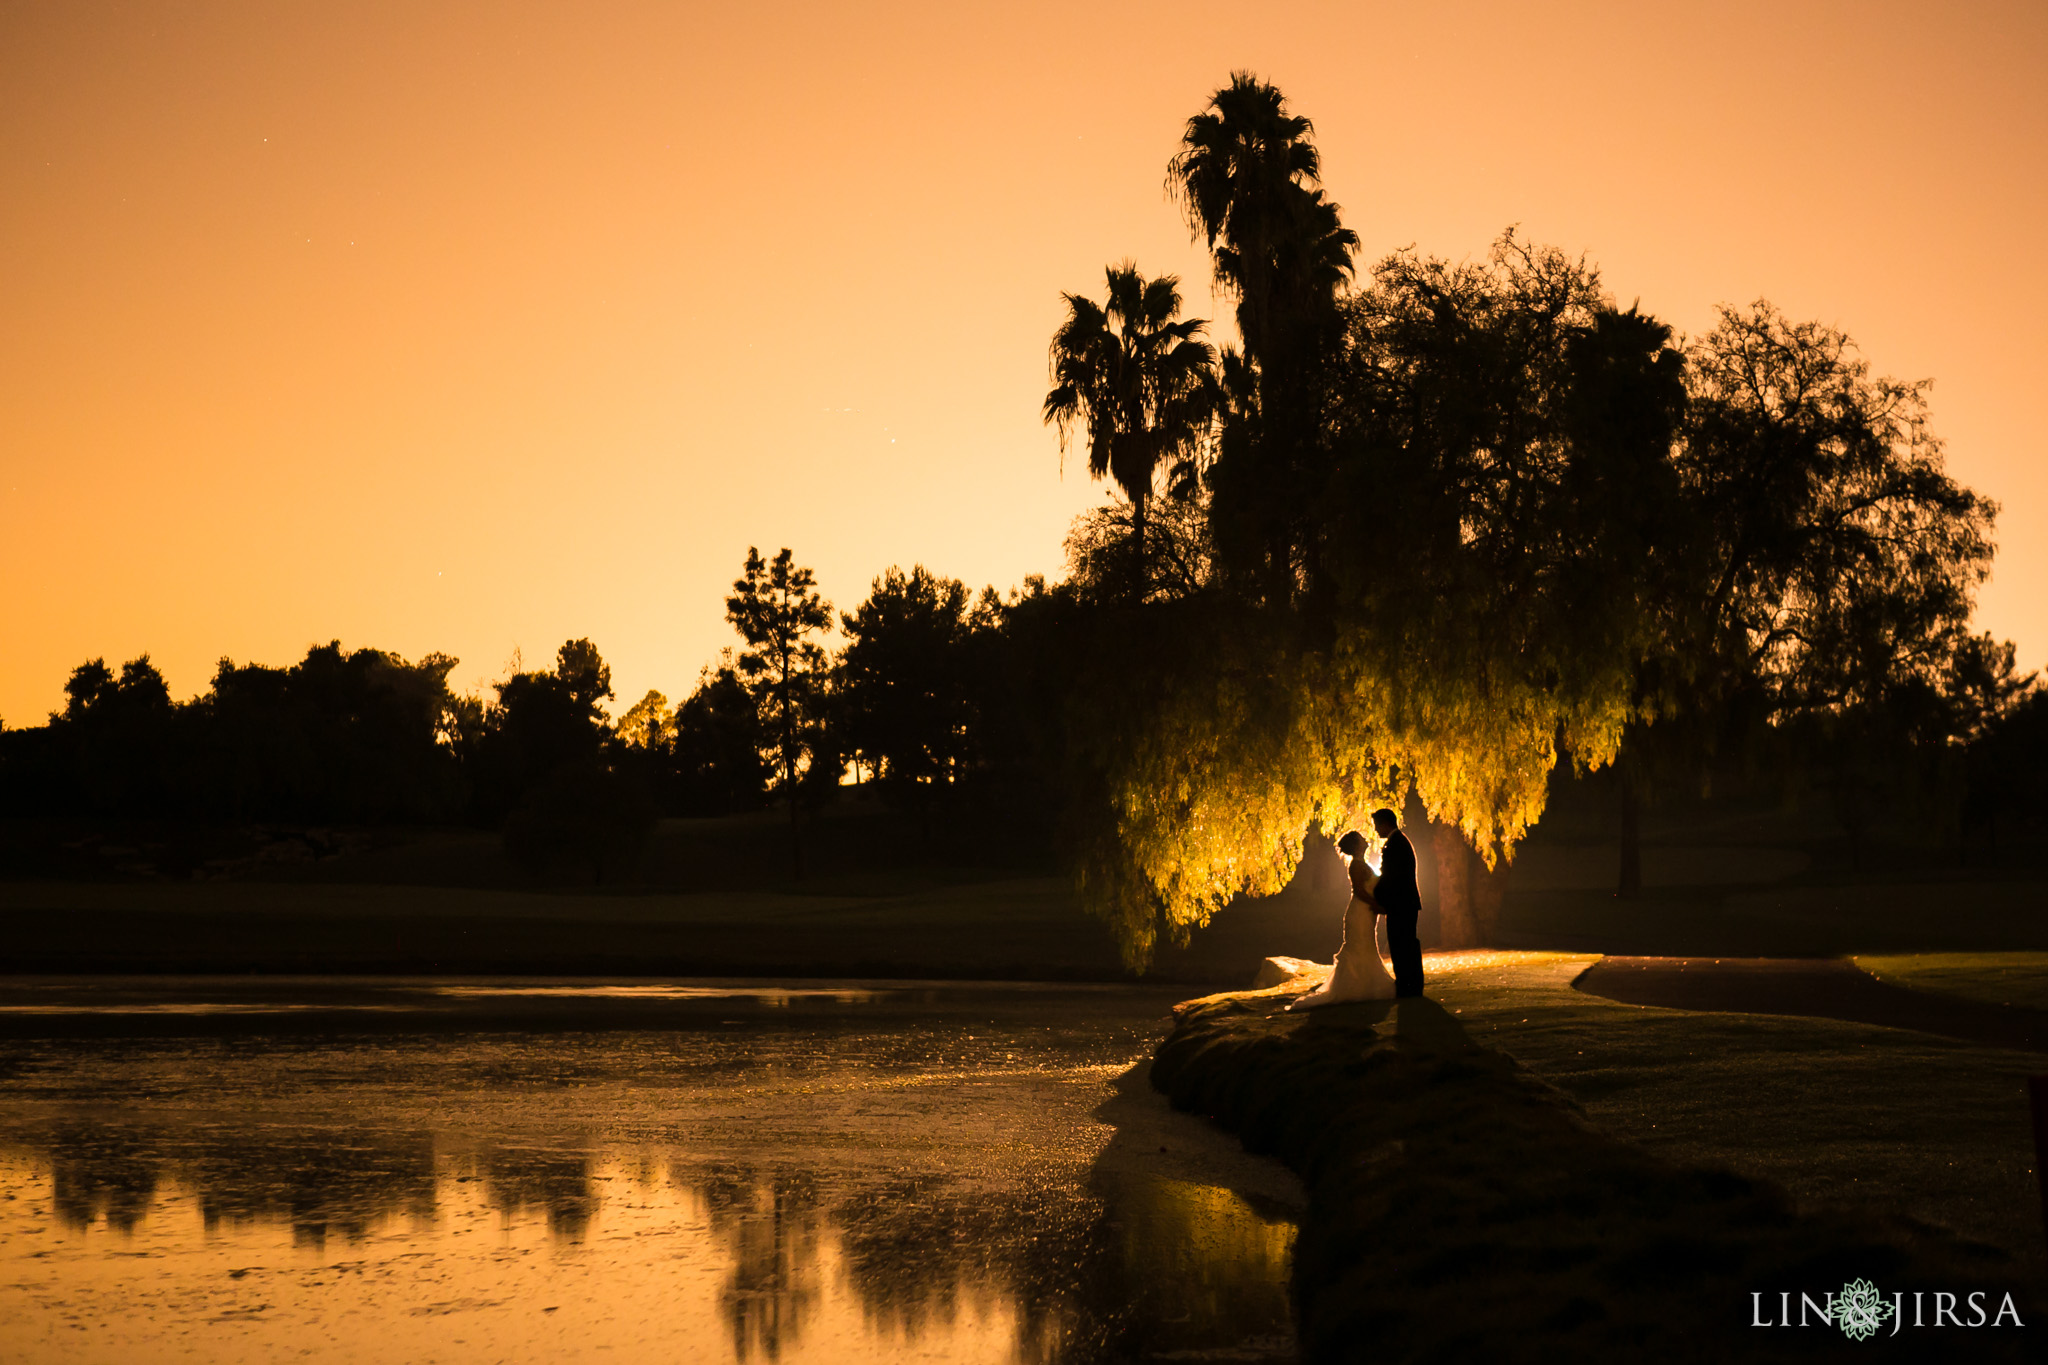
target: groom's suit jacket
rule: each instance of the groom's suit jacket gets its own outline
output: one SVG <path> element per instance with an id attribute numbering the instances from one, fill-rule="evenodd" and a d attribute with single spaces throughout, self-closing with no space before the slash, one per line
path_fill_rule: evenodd
<path id="1" fill-rule="evenodd" d="M 1421 909 L 1417 874 L 1416 854 L 1405 833 L 1398 830 L 1385 841 L 1379 881 L 1375 889 L 1375 897 L 1389 914 L 1418 915 Z"/>

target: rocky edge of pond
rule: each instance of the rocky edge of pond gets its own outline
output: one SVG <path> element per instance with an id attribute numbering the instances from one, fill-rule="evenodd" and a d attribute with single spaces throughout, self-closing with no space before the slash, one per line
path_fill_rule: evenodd
<path id="1" fill-rule="evenodd" d="M 1176 1007 L 1176 1026 L 1156 1052 L 1151 1081 L 1178 1108 L 1204 1116 L 1296 1171 L 1310 1192 L 1293 1274 L 1304 1361 L 1681 1361 L 1859 1359 L 1936 1346 L 1948 1359 L 2034 1360 L 2040 1299 L 2017 1282 L 2006 1252 L 1920 1224 L 1838 1209 L 1801 1209 L 1782 1187 L 1721 1170 L 1676 1165 L 1594 1128 L 1573 1102 L 1500 1052 L 1474 1044 L 1452 1014 L 1427 999 L 1283 1012 L 1299 987 L 1205 997 Z M 1782 1290 L 1794 1306 L 1860 1278 L 1892 1292 L 1954 1292 L 1986 1291 L 1991 1314 L 2010 1291 L 2024 1328 L 1905 1329 L 1860 1342 L 1831 1327 L 1754 1328 L 1755 1292 L 1774 1323 Z"/>

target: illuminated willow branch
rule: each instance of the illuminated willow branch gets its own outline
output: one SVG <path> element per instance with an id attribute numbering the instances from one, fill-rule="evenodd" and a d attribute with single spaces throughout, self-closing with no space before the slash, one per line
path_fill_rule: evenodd
<path id="1" fill-rule="evenodd" d="M 1517 677 L 1481 678 L 1416 658 L 1391 666 L 1356 641 L 1329 655 L 1282 650 L 1269 635 L 1250 631 L 1198 658 L 1172 659 L 1147 715 L 1104 714 L 1091 729 L 1097 745 L 1098 818 L 1085 824 L 1079 843 L 1079 889 L 1085 904 L 1112 927 L 1128 962 L 1144 966 L 1162 942 L 1179 943 L 1239 894 L 1273 895 L 1293 876 L 1308 830 L 1364 826 L 1371 808 L 1401 805 L 1411 786 L 1432 818 L 1462 831 L 1489 865 L 1506 856 L 1541 814 L 1561 743 L 1582 767 L 1611 761 L 1629 710 L 1629 676 L 1624 667 L 1584 677 L 1572 693 Z M 1106 658 L 1099 681 L 1132 674 Z"/>

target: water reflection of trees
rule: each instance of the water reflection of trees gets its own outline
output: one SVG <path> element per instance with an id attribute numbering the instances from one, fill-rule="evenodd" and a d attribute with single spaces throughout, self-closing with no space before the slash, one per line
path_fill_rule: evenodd
<path id="1" fill-rule="evenodd" d="M 771 1361 L 796 1344 L 819 1299 L 821 1238 L 825 1218 L 817 1182 L 809 1172 L 788 1172 L 763 1178 L 746 1169 L 721 1166 L 693 1178 L 709 1215 L 713 1232 L 724 1242 L 732 1263 L 721 1295 L 736 1358 L 746 1362 L 757 1351 Z"/>
<path id="2" fill-rule="evenodd" d="M 993 1154 L 993 1167 L 968 1176 L 931 1173 L 870 1180 L 867 1172 L 803 1166 L 630 1162 L 620 1175 L 648 1188 L 663 1183 L 694 1192 L 727 1263 L 721 1301 L 732 1350 L 741 1361 L 781 1359 L 818 1326 L 835 1290 L 853 1298 L 869 1332 L 909 1347 L 1008 1316 L 1016 1359 L 1032 1362 L 1136 1357 L 1162 1344 L 1195 1347 L 1286 1330 L 1285 1273 L 1292 1226 L 1249 1217 L 1227 1192 L 1166 1181 L 1097 1178 L 1091 1188 L 1011 1154 Z M 47 1154 L 56 1215 L 66 1226 L 134 1230 L 167 1180 L 190 1187 L 208 1231 L 284 1222 L 300 1245 L 324 1246 L 330 1235 L 356 1241 L 391 1215 L 433 1220 L 439 1181 L 479 1182 L 485 1202 L 508 1217 L 539 1209 L 556 1239 L 582 1240 L 597 1209 L 592 1152 L 567 1146 L 499 1141 L 448 1147 L 427 1133 L 366 1133 L 346 1128 L 164 1127 L 75 1123 L 14 1137 Z"/>
<path id="3" fill-rule="evenodd" d="M 289 1224 L 297 1244 L 322 1246 L 331 1232 L 356 1241 L 381 1218 L 398 1213 L 430 1219 L 436 1206 L 433 1142 L 427 1135 L 366 1135 L 350 1130 L 232 1130 L 209 1128 L 194 1132 L 83 1124 L 59 1127 L 31 1145 L 46 1150 L 52 1174 L 54 1213 L 63 1224 L 80 1230 L 103 1218 L 110 1229 L 130 1233 L 148 1210 L 162 1181 L 172 1176 L 193 1188 L 207 1232 L 271 1221 Z"/>
<path id="4" fill-rule="evenodd" d="M 1135 1173 L 1127 1163 L 1100 1163 L 1087 1189 L 1076 1185 L 1067 1173 L 1013 1166 L 992 1184 L 930 1176 L 862 1187 L 834 1208 L 847 1280 L 861 1300 L 871 1328 L 912 1340 L 953 1327 L 967 1294 L 1008 1300 L 1014 1310 L 1014 1357 L 1029 1362 L 1146 1358 L 1164 1352 L 1235 1351 L 1242 1359 L 1292 1358 L 1288 1279 L 1295 1226 L 1284 1210 L 1256 1211 L 1231 1190 Z"/>
<path id="5" fill-rule="evenodd" d="M 962 1293 L 1011 1300 L 1015 1314 L 1015 1351 L 1019 1361 L 1057 1361 L 1078 1339 L 1102 1335 L 1103 1307 L 1088 1290 L 1108 1265 L 1099 1208 L 1062 1182 L 1024 1180 L 989 1189 L 979 1184 L 915 1177 L 867 1190 L 842 1206 L 840 1222 L 848 1277 L 873 1327 L 915 1341 L 935 1329 L 951 1328 L 960 1314 Z"/>
<path id="6" fill-rule="evenodd" d="M 158 1187 L 157 1156 L 124 1130 L 80 1127 L 57 1134 L 49 1145 L 54 1213 L 63 1225 L 81 1230 L 103 1217 L 110 1228 L 129 1233 L 147 1211 Z"/>
<path id="7" fill-rule="evenodd" d="M 1088 1253 L 1089 1236 L 1072 1237 L 1069 1222 L 1005 1189 L 968 1188 L 941 1178 L 909 1178 L 878 1185 L 862 1182 L 828 1202 L 816 1172 L 795 1168 L 720 1167 L 678 1169 L 675 1180 L 694 1186 L 731 1261 L 722 1299 L 735 1354 L 743 1362 L 759 1356 L 772 1361 L 797 1345 L 824 1297 L 827 1253 L 836 1246 L 841 1276 L 872 1332 L 912 1342 L 956 1324 L 964 1296 L 1017 1302 L 1020 1359 L 1053 1360 L 1071 1314 L 1064 1295 L 1046 1288 L 1071 1276 Z M 1025 1266 L 1034 1255 L 1049 1262 L 1035 1271 Z"/>
<path id="8" fill-rule="evenodd" d="M 1123 1272 L 1117 1279 L 1127 1297 L 1126 1309 L 1132 1318 L 1159 1325 L 1160 1334 L 1149 1343 L 1152 1351 L 1227 1347 L 1248 1352 L 1262 1348 L 1291 1356 L 1289 1283 L 1296 1226 L 1288 1212 L 1274 1207 L 1261 1212 L 1232 1190 L 1174 1179 L 1098 1174 L 1097 1184 L 1117 1218 L 1116 1252 Z"/>
<path id="9" fill-rule="evenodd" d="M 1217 1247 L 1218 1222 L 1230 1213 L 1219 1201 L 1192 1204 L 1173 1189 L 1154 1190 L 1125 1208 L 1105 1204 L 1055 1172 L 1005 1171 L 994 1181 L 930 1175 L 856 1184 L 828 1203 L 811 1171 L 728 1167 L 677 1171 L 677 1180 L 695 1185 L 732 1260 L 724 1302 L 736 1356 L 774 1360 L 798 1342 L 822 1296 L 827 1250 L 836 1246 L 843 1285 L 856 1298 L 870 1333 L 911 1345 L 958 1329 L 964 1313 L 985 1315 L 1002 1303 L 1012 1309 L 1013 1357 L 1024 1362 L 1134 1358 L 1155 1322 L 1133 1306 L 1160 1293 L 1149 1283 L 1162 1273 L 1186 1273 L 1202 1246 Z M 1235 1250 L 1251 1253 L 1242 1268 L 1211 1267 L 1166 1293 L 1164 1307 L 1186 1321 L 1190 1344 L 1204 1344 L 1204 1333 L 1286 1332 L 1285 1257 L 1292 1228 L 1262 1229 L 1223 1238 Z M 1248 1274 L 1267 1282 L 1254 1287 L 1236 1284 Z"/>
<path id="10" fill-rule="evenodd" d="M 459 1150 L 437 1168 L 435 1137 L 428 1133 L 365 1133 L 351 1129 L 147 1129 L 131 1126 L 73 1124 L 22 1137 L 28 1147 L 44 1151 L 52 1174 L 54 1213 L 63 1224 L 80 1230 L 102 1220 L 115 1231 L 132 1232 L 168 1178 L 192 1188 L 207 1233 L 276 1221 L 290 1225 L 297 1245 L 323 1246 L 330 1235 L 354 1241 L 393 1215 L 429 1222 L 436 1216 L 439 1178 L 481 1181 L 488 1202 L 510 1218 L 530 1209 L 544 1212 L 552 1236 L 579 1241 L 586 1233 L 598 1201 L 592 1187 L 590 1152 L 553 1146 L 487 1145 Z"/>
<path id="11" fill-rule="evenodd" d="M 489 1201 L 508 1218 L 530 1208 L 544 1211 L 551 1235 L 568 1240 L 581 1240 L 586 1234 L 597 1203 L 591 1180 L 591 1155 L 583 1150 L 548 1146 L 506 1146 L 489 1146 L 468 1154 L 460 1165 L 483 1182 Z"/>

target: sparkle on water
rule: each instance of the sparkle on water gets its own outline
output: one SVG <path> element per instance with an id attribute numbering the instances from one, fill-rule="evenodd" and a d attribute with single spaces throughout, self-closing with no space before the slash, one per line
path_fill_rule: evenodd
<path id="1" fill-rule="evenodd" d="M 54 1037 L 61 1000 L 8 1026 L 0 1047 L 0 1311 L 11 1361 L 662 1359 L 701 1361 L 1095 1361 L 1183 1351 L 1252 1360 L 1292 1357 L 1286 1288 L 1294 1228 L 1285 1182 L 1194 1120 L 1168 1112 L 1130 1072 L 1160 1034 L 1167 997 L 1156 992 L 962 987 L 762 989 L 690 982 L 564 989 L 520 983 L 434 985 L 446 1008 L 488 1010 L 473 1029 L 431 1013 L 436 1031 L 306 1032 L 293 1007 L 403 1010 L 368 986 L 329 989 L 325 1003 L 247 984 L 208 990 L 79 983 L 0 986 L 0 996 L 60 995 L 89 1028 L 97 1010 L 157 1008 L 134 1027 L 161 1036 Z M 564 994 L 619 1016 L 577 1014 L 573 1031 L 544 1026 Z M 247 1016 L 267 1007 L 283 1033 Z"/>

